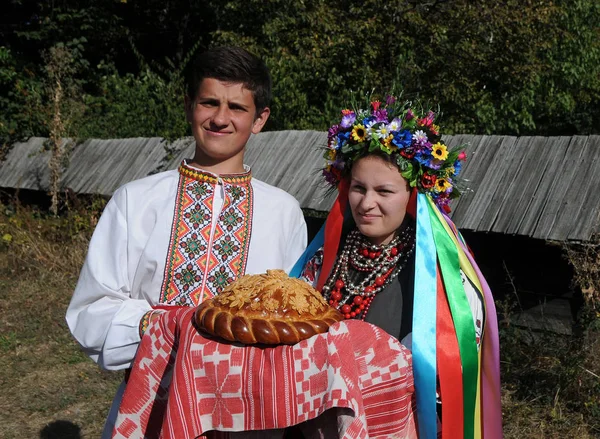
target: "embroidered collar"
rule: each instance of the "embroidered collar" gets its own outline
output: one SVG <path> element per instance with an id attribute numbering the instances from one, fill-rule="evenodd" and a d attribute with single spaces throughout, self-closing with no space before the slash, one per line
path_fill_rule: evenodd
<path id="1" fill-rule="evenodd" d="M 216 185 L 220 180 L 228 184 L 237 185 L 244 185 L 249 183 L 252 178 L 250 166 L 244 165 L 244 167 L 246 172 L 242 173 L 226 174 L 217 174 L 193 167 L 183 160 L 178 169 L 180 174 L 198 181 L 211 183 Z"/>

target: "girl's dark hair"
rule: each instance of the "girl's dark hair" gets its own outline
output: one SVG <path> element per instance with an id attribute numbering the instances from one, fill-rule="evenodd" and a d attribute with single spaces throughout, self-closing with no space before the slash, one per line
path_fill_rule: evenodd
<path id="1" fill-rule="evenodd" d="M 186 91 L 188 98 L 195 100 L 202 80 L 206 78 L 211 78 L 226 82 L 239 83 L 252 92 L 257 112 L 269 106 L 271 99 L 271 77 L 268 69 L 262 60 L 244 49 L 237 47 L 217 47 L 199 54 L 191 65 L 186 76 Z"/>

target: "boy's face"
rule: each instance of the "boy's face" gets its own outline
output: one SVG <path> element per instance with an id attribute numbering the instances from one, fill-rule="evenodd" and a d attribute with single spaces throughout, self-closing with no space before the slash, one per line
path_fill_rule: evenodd
<path id="1" fill-rule="evenodd" d="M 239 83 L 223 82 L 213 78 L 205 78 L 200 84 L 196 99 L 192 102 L 186 96 L 186 116 L 192 127 L 192 132 L 196 142 L 197 156 L 200 155 L 208 163 L 231 163 L 235 168 L 241 166 L 245 146 L 251 134 L 260 132 L 269 116 L 270 110 L 266 108 L 257 114 L 252 92 Z M 233 169 L 227 172 L 236 172 L 240 169 Z"/>

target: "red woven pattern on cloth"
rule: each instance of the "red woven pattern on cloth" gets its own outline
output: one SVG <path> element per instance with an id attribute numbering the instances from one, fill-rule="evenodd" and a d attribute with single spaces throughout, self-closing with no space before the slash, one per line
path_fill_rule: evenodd
<path id="1" fill-rule="evenodd" d="M 337 423 L 340 438 L 416 438 L 412 399 L 414 389 L 410 353 L 397 341 L 375 326 L 359 321 L 345 321 L 332 326 L 328 333 L 316 336 L 295 345 L 262 348 L 223 343 L 199 334 L 190 323 L 195 309 L 179 309 L 166 312 L 150 325 L 141 343 L 120 408 L 113 438 L 136 438 L 140 437 L 174 439 L 195 438 L 212 430 L 227 431 L 278 429 L 317 418 L 330 408 L 341 408 Z"/>

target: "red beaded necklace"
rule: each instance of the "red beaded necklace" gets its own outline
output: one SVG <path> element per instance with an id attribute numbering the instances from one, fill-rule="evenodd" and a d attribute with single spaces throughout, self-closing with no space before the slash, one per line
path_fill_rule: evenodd
<path id="1" fill-rule="evenodd" d="M 373 245 L 356 229 L 351 232 L 346 239 L 344 247 L 337 260 L 332 273 L 323 288 L 323 294 L 330 305 L 338 309 L 346 319 L 360 318 L 364 320 L 376 294 L 382 290 L 396 277 L 403 267 L 414 249 L 414 230 L 409 224 L 388 245 Z M 351 277 L 356 278 L 358 273 L 362 280 L 357 285 L 351 281 Z"/>

